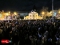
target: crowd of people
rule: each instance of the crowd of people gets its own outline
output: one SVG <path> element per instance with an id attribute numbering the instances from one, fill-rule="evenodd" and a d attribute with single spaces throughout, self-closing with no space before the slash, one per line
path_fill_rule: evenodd
<path id="1" fill-rule="evenodd" d="M 60 45 L 60 21 L 59 20 L 53 21 L 55 22 L 44 20 L 19 20 L 21 21 L 17 20 L 19 21 L 15 20 L 13 21 L 0 21 L 0 40 L 3 39 L 7 39 L 11 40 L 11 45 Z"/>

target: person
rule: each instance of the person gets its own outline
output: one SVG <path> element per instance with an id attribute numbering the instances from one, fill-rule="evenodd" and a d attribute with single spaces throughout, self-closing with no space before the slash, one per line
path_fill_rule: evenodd
<path id="1" fill-rule="evenodd" d="M 3 31 L 4 30 L 0 29 L 0 42 L 3 36 L 2 33 L 3 35 Z M 1 45 L 1 41 L 0 43 Z"/>
<path id="2" fill-rule="evenodd" d="M 12 38 L 12 44 L 14 45 L 18 45 L 19 38 L 17 34 L 15 32 L 15 34 Z"/>

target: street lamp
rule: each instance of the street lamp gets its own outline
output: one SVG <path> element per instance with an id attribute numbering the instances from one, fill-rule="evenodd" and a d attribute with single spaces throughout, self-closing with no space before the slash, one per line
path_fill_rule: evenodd
<path id="1" fill-rule="evenodd" d="M 17 15 L 17 12 L 14 12 L 14 15 Z"/>
<path id="2" fill-rule="evenodd" d="M 60 8 L 58 11 L 59 15 L 60 13 Z"/>
<path id="3" fill-rule="evenodd" d="M 42 15 L 43 19 L 45 19 L 45 15 L 46 16 L 44 11 L 42 11 Z"/>
<path id="4" fill-rule="evenodd" d="M 6 16 L 9 16 L 9 13 L 6 13 Z"/>
<path id="5" fill-rule="evenodd" d="M 42 14 L 43 15 L 46 13 L 43 11 Z"/>
<path id="6" fill-rule="evenodd" d="M 10 11 L 4 14 L 7 16 L 11 15 L 10 14 Z"/>
<path id="7" fill-rule="evenodd" d="M 59 12 L 60 14 L 60 11 Z"/>

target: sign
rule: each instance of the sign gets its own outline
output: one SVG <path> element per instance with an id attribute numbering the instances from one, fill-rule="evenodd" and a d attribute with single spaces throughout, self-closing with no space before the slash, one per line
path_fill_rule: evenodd
<path id="1" fill-rule="evenodd" d="M 2 39 L 1 42 L 1 44 L 9 44 L 11 41 L 7 39 Z"/>
<path id="2" fill-rule="evenodd" d="M 56 16 L 57 13 L 55 12 L 54 11 L 53 16 Z"/>

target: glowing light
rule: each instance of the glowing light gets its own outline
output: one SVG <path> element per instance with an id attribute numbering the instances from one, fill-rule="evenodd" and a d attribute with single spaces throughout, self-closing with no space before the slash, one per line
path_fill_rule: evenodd
<path id="1" fill-rule="evenodd" d="M 0 14 L 0 17 L 2 17 L 2 14 Z"/>
<path id="2" fill-rule="evenodd" d="M 9 16 L 10 14 L 10 12 L 5 13 L 6 16 Z"/>
<path id="3" fill-rule="evenodd" d="M 55 15 L 58 13 L 54 12 L 53 16 L 57 16 Z"/>
<path id="4" fill-rule="evenodd" d="M 42 12 L 42 15 L 46 14 L 44 13 L 46 12 Z"/>
<path id="5" fill-rule="evenodd" d="M 9 43 L 9 40 L 8 39 L 5 39 L 1 40 L 2 45 L 3 44 L 5 44 Z"/>
<path id="6" fill-rule="evenodd" d="M 50 11 L 50 14 L 52 14 L 52 11 Z"/>
<path id="7" fill-rule="evenodd" d="M 17 15 L 17 12 L 14 12 L 15 15 Z"/>
<path id="8" fill-rule="evenodd" d="M 9 14 L 10 13 L 6 13 L 7 17 Z"/>
<path id="9" fill-rule="evenodd" d="M 60 13 L 60 10 L 57 12 Z"/>

